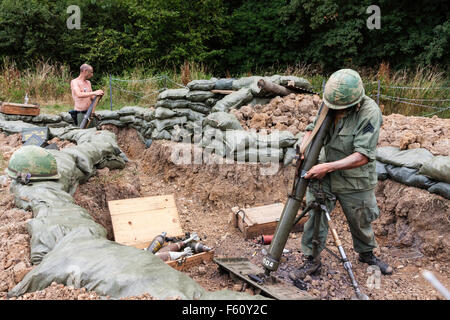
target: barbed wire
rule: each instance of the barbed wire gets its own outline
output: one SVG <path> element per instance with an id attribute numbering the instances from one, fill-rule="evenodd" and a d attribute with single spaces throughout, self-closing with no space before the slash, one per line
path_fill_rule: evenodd
<path id="1" fill-rule="evenodd" d="M 441 110 L 427 114 L 423 115 L 425 116 L 429 116 L 434 115 L 438 113 L 441 113 L 442 112 L 450 109 L 450 106 L 447 107 Z"/>
<path id="2" fill-rule="evenodd" d="M 125 92 L 136 97 L 140 99 L 143 99 L 151 96 L 157 93 L 160 93 L 160 90 L 154 91 L 149 94 L 145 95 L 137 95 L 136 92 L 131 91 L 118 87 L 114 86 L 110 86 L 113 88 L 120 91 Z M 142 92 L 141 92 L 139 93 L 144 93 Z"/>
<path id="3" fill-rule="evenodd" d="M 428 108 L 438 109 L 442 109 L 442 107 L 431 106 L 427 105 L 419 104 L 410 102 L 397 99 L 392 99 L 391 97 L 384 95 L 382 95 L 381 93 L 380 98 L 389 100 L 400 103 L 406 104 L 423 107 Z"/>
<path id="4" fill-rule="evenodd" d="M 158 77 L 154 77 L 145 79 L 122 79 L 111 77 L 111 80 L 122 82 L 143 82 L 150 81 L 161 80 L 165 78 L 165 76 L 156 76 Z"/>
<path id="5" fill-rule="evenodd" d="M 450 101 L 450 99 L 427 99 L 411 98 L 399 97 L 395 96 L 383 95 L 383 96 L 395 99 L 411 101 L 424 101 L 441 102 Z"/>
<path id="6" fill-rule="evenodd" d="M 388 88 L 401 89 L 405 89 L 422 90 L 449 90 L 450 88 L 450 87 L 417 87 L 399 86 L 380 86 L 383 88 Z"/>
<path id="7" fill-rule="evenodd" d="M 419 104 L 406 101 L 404 101 L 396 99 L 389 98 L 383 95 L 380 95 L 380 99 L 381 98 L 389 100 L 400 103 L 412 105 L 421 107 L 437 109 L 442 109 L 442 107 L 431 106 L 427 105 Z"/>
<path id="8" fill-rule="evenodd" d="M 169 81 L 170 82 L 174 83 L 174 84 L 183 88 L 187 88 L 187 87 L 181 84 L 179 84 L 166 76 L 165 75 L 165 79 Z"/>

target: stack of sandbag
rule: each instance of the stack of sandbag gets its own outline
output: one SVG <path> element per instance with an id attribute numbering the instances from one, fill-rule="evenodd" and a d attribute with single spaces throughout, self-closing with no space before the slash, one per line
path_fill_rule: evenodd
<path id="1" fill-rule="evenodd" d="M 274 76 L 266 77 L 258 76 L 244 77 L 234 81 L 232 85 L 233 90 L 239 90 L 243 88 L 249 88 L 251 93 L 253 97 L 263 97 L 267 94 L 261 90 L 258 86 L 258 81 L 262 79 L 269 82 L 280 85 L 287 85 L 291 80 L 297 88 L 302 88 L 308 90 L 312 90 L 312 86 L 310 82 L 303 78 L 298 77 L 294 76 L 288 76 L 272 75 Z"/>
<path id="2" fill-rule="evenodd" d="M 21 121 L 32 124 L 39 127 L 45 127 L 45 126 L 53 128 L 64 127 L 74 122 L 68 112 L 62 112 L 58 115 L 48 114 L 40 114 L 36 116 L 15 115 L 3 114 L 3 119 L 7 121 Z"/>
<path id="3" fill-rule="evenodd" d="M 216 79 L 213 78 L 209 80 L 195 80 L 188 83 L 187 88 L 177 89 L 169 89 L 161 92 L 158 96 L 152 123 L 153 130 L 152 139 L 173 139 L 176 141 L 180 141 L 192 135 L 195 127 L 201 127 L 203 120 L 211 111 L 211 107 L 218 101 L 221 96 L 211 92 L 215 86 Z"/>
<path id="4" fill-rule="evenodd" d="M 278 162 L 282 160 L 287 150 L 291 149 L 298 140 L 293 134 L 287 131 L 276 131 L 268 135 L 251 131 L 247 131 L 243 130 L 239 122 L 234 115 L 224 112 L 215 112 L 206 117 L 204 121 L 203 137 L 199 145 L 209 152 L 238 161 L 247 162 L 259 162 L 263 163 L 272 162 Z"/>
<path id="5" fill-rule="evenodd" d="M 402 150 L 396 147 L 386 146 L 377 148 L 377 173 L 380 180 L 384 179 L 388 177 L 403 184 L 428 190 L 429 192 L 438 194 L 450 200 L 450 156 L 433 156 L 427 149 L 421 148 Z"/>

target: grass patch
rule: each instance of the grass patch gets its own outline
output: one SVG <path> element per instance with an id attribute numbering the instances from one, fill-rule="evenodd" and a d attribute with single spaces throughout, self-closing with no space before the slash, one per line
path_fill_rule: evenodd
<path id="1" fill-rule="evenodd" d="M 398 113 L 410 116 L 424 116 L 441 110 L 450 106 L 449 89 L 450 82 L 445 73 L 441 71 L 436 67 L 426 67 L 420 66 L 413 70 L 404 70 L 392 71 L 389 64 L 381 63 L 378 69 L 368 68 L 357 68 L 362 77 L 365 84 L 366 94 L 377 100 L 378 86 L 377 80 L 380 80 L 381 86 L 379 101 L 385 115 L 393 113 Z M 72 74 L 67 66 L 46 61 L 38 61 L 25 70 L 19 70 L 14 61 L 6 58 L 0 61 L 0 101 L 23 102 L 26 93 L 30 98 L 30 102 L 40 103 L 42 113 L 55 114 L 73 109 L 73 103 L 70 90 L 70 80 L 78 75 Z M 152 72 L 142 66 L 137 66 L 134 70 L 126 71 L 119 75 L 113 75 L 111 83 L 113 90 L 109 90 L 110 79 L 108 75 L 96 75 L 92 82 L 94 90 L 102 89 L 106 94 L 98 105 L 96 110 L 110 110 L 112 97 L 112 110 L 117 110 L 125 106 L 136 105 L 147 107 L 155 105 L 158 93 L 166 88 L 179 88 L 192 80 L 203 79 L 208 79 L 214 76 L 204 64 L 185 62 L 182 66 L 169 69 L 162 73 Z M 291 75 L 303 77 L 311 82 L 315 91 L 320 93 L 324 82 L 328 79 L 329 75 L 324 75 L 321 70 L 311 65 L 300 64 L 295 66 L 283 67 L 273 67 L 231 76 L 235 78 L 253 75 Z M 450 109 L 435 114 L 443 118 L 450 118 Z M 397 87 L 413 87 L 411 88 L 395 88 Z"/>

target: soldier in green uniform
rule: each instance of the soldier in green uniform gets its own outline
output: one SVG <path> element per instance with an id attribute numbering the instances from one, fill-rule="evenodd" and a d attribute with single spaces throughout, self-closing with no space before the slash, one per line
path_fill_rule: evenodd
<path id="1" fill-rule="evenodd" d="M 336 110 L 336 117 L 325 139 L 323 148 L 319 157 L 319 163 L 311 168 L 304 177 L 316 185 L 319 180 L 323 192 L 328 196 L 326 202 L 327 209 L 331 212 L 338 200 L 340 203 L 349 225 L 355 251 L 359 253 L 359 261 L 372 265 L 377 265 L 383 274 L 392 274 L 392 268 L 375 256 L 372 251 L 377 246 L 371 224 L 379 215 L 374 189 L 377 183 L 377 176 L 375 168 L 376 147 L 382 122 L 382 113 L 374 100 L 366 96 L 362 81 L 358 73 L 350 69 L 341 69 L 332 74 L 325 86 L 323 99 L 324 103 L 328 108 Z M 307 275 L 316 272 L 321 266 L 319 253 L 324 249 L 328 230 L 328 224 L 324 214 L 318 215 L 317 211 L 311 210 L 309 219 L 305 225 L 301 243 L 303 252 L 307 257 L 304 265 L 290 274 L 291 279 L 303 279 Z M 315 253 L 313 247 L 314 222 L 316 215 L 320 217 L 318 241 Z M 306 195 L 306 200 L 308 204 L 315 200 L 314 193 L 309 186 Z M 307 132 L 302 142 L 305 142 L 316 124 L 317 120 L 306 128 Z"/>

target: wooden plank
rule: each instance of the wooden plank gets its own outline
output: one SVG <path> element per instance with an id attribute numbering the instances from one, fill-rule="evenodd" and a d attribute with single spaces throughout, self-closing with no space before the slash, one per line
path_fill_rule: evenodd
<path id="1" fill-rule="evenodd" d="M 26 115 L 36 116 L 40 114 L 40 109 L 39 105 L 27 104 L 22 104 L 6 102 L 2 102 L 0 106 L 0 112 L 1 112 L 5 114 Z"/>
<path id="2" fill-rule="evenodd" d="M 267 223 L 275 221 L 280 218 L 284 205 L 283 203 L 277 203 L 268 205 L 250 208 L 244 210 L 246 217 L 246 221 L 248 225 L 256 224 L 260 224 Z"/>
<path id="3" fill-rule="evenodd" d="M 221 94 L 227 95 L 233 93 L 237 91 L 231 90 L 223 90 L 213 89 L 215 90 L 211 90 L 211 92 Z"/>
<path id="4" fill-rule="evenodd" d="M 146 197 L 129 199 L 108 201 L 108 205 L 110 212 L 114 233 L 115 241 L 122 244 L 132 246 L 141 249 L 148 247 L 154 237 L 166 231 L 168 237 L 182 237 L 184 234 L 181 228 L 180 221 L 174 197 L 173 195 L 166 195 L 164 196 Z"/>
<path id="5" fill-rule="evenodd" d="M 180 271 L 188 270 L 194 266 L 201 264 L 204 261 L 212 261 L 212 260 L 214 256 L 214 250 L 211 250 L 211 251 L 195 254 L 184 259 L 177 260 L 173 261 L 167 261 L 166 263 L 170 266 Z"/>

